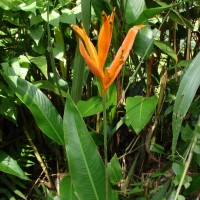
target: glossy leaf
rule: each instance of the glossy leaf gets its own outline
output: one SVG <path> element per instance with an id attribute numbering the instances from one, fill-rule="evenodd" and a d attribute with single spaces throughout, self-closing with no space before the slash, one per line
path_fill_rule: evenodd
<path id="1" fill-rule="evenodd" d="M 136 133 L 139 133 L 149 121 L 151 118 L 151 117 L 155 110 L 157 103 L 158 99 L 154 96 L 149 98 L 145 98 L 141 96 L 137 96 L 135 97 L 128 97 L 126 101 L 126 109 L 127 115 L 129 122 L 133 128 Z"/>
<path id="2" fill-rule="evenodd" d="M 135 53 L 140 56 L 143 57 L 143 55 L 145 59 L 148 59 L 153 47 L 153 33 L 151 29 L 149 28 L 144 28 L 143 30 L 139 30 L 133 47 Z M 124 1 L 125 12 L 125 16 L 126 22 L 128 26 L 127 27 L 129 28 L 136 24 L 137 24 L 137 20 L 142 13 L 146 10 L 146 5 L 144 0 L 136 1 L 138 0 L 133 0 L 131 1 Z"/>
<path id="3" fill-rule="evenodd" d="M 126 22 L 127 24 L 131 24 L 135 22 L 141 14 L 146 8 L 146 5 L 144 0 L 139 0 L 141 1 L 136 0 L 133 0 L 129 1 L 124 1 L 125 13 Z"/>
<path id="4" fill-rule="evenodd" d="M 74 187 L 79 199 L 84 200 L 92 199 L 97 200 L 97 199 L 101 200 L 105 200 L 105 170 L 103 162 L 101 158 L 94 142 L 90 135 L 82 118 L 80 113 L 68 94 L 67 101 L 65 107 L 64 118 L 64 122 L 63 126 L 64 130 L 65 146 L 66 149 L 70 173 Z M 111 190 L 110 193 L 111 196 Z"/>
<path id="5" fill-rule="evenodd" d="M 64 177 L 63 177 L 60 183 L 60 200 L 78 200 L 78 197 L 76 196 L 72 181 L 70 176 L 66 176 Z"/>
<path id="6" fill-rule="evenodd" d="M 11 174 L 25 180 L 28 180 L 28 178 L 23 171 L 19 166 L 15 160 L 6 153 L 2 151 L 0 151 L 0 171 L 2 171 L 6 173 Z"/>
<path id="7" fill-rule="evenodd" d="M 29 82 L 25 80 L 18 77 L 15 73 L 14 69 L 9 67 L 5 66 L 3 75 L 5 80 L 15 93 L 20 100 L 27 106 L 33 115 L 37 123 L 39 128 L 51 139 L 59 144 L 63 144 L 64 140 L 63 141 L 62 119 L 53 105 L 49 99 L 38 89 L 32 84 Z"/>
<path id="8" fill-rule="evenodd" d="M 198 88 L 199 88 L 200 82 L 199 73 L 200 75 L 200 69 L 199 65 L 200 63 L 200 53 L 198 53 L 196 57 L 194 59 L 189 68 L 184 75 L 180 83 L 177 94 L 173 112 L 172 127 L 173 131 L 172 150 L 173 155 L 175 152 L 177 141 L 179 136 L 179 132 L 180 132 L 183 119 L 187 112 L 190 106 Z"/>

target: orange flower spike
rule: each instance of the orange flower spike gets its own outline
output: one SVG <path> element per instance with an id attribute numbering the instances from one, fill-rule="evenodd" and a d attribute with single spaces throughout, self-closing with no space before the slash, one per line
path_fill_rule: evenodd
<path id="1" fill-rule="evenodd" d="M 96 49 L 93 44 L 90 40 L 86 33 L 85 28 L 84 30 L 84 26 L 82 29 L 75 25 L 71 25 L 71 27 L 81 38 L 84 42 L 88 52 L 91 58 L 95 63 L 97 66 L 97 67 L 99 66 L 99 62 L 97 53 Z"/>
<path id="2" fill-rule="evenodd" d="M 80 52 L 89 68 L 93 74 L 97 77 L 98 77 L 102 84 L 104 76 L 103 72 L 96 64 L 88 54 L 84 46 L 84 45 L 80 39 L 79 42 L 79 46 Z"/>
<path id="3" fill-rule="evenodd" d="M 123 64 L 124 64 L 129 55 L 130 51 L 131 50 L 136 36 L 139 29 L 145 27 L 145 25 L 137 25 L 139 26 L 135 26 L 128 31 L 127 35 L 124 40 L 115 57 L 109 68 L 106 68 L 104 77 L 104 81 L 103 94 L 105 94 L 107 90 L 107 89 L 113 82 L 117 76 L 121 69 Z"/>
<path id="4" fill-rule="evenodd" d="M 105 12 L 102 12 L 102 18 L 103 24 L 100 31 L 98 41 L 98 50 L 99 66 L 102 70 L 106 61 L 109 49 L 112 37 L 113 24 L 114 18 L 114 14 L 115 10 L 114 10 L 111 15 L 112 16 L 107 16 Z"/>

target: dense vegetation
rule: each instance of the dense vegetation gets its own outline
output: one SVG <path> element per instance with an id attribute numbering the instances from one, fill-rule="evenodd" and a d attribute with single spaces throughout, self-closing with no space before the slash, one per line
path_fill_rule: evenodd
<path id="1" fill-rule="evenodd" d="M 190 200 L 200 198 L 200 94 L 199 88 L 200 82 L 200 34 L 199 30 L 200 16 L 200 0 L 154 0 L 34 0 L 0 0 L 0 7 L 0 157 L 0 199 L 17 199 L 106 200 L 151 199 L 156 200 L 167 199 Z M 72 30 L 71 25 L 83 26 L 95 47 L 98 46 L 99 33 L 102 26 L 102 15 L 103 11 L 109 16 L 115 8 L 115 14 L 111 44 L 105 66 L 110 66 L 127 33 L 133 26 L 143 24 L 147 26 L 139 30 L 129 56 L 123 66 L 113 84 L 109 87 L 106 95 L 102 95 L 101 87 L 102 83 L 88 68 L 79 50 L 78 35 Z"/>

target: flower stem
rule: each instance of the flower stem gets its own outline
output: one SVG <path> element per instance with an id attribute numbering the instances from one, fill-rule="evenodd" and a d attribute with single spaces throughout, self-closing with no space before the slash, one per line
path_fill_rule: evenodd
<path id="1" fill-rule="evenodd" d="M 103 126 L 104 142 L 104 156 L 105 168 L 106 184 L 106 200 L 108 200 L 108 195 L 109 197 L 108 192 L 108 165 L 107 167 L 108 163 L 107 147 L 107 124 L 106 120 L 107 122 L 106 115 L 106 95 L 107 94 L 103 95 L 102 99 L 103 107 Z"/>

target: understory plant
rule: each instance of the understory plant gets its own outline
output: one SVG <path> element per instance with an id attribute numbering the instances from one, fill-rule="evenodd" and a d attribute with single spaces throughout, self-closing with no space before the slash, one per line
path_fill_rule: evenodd
<path id="1" fill-rule="evenodd" d="M 173 199 L 177 200 L 199 198 L 200 132 L 199 75 L 200 71 L 199 64 L 200 57 L 199 48 L 199 1 L 154 1 L 136 0 L 116 1 L 90 0 L 73 1 L 10 0 L 0 2 L 0 104 L 0 199 L 43 199 L 78 200 Z"/>

